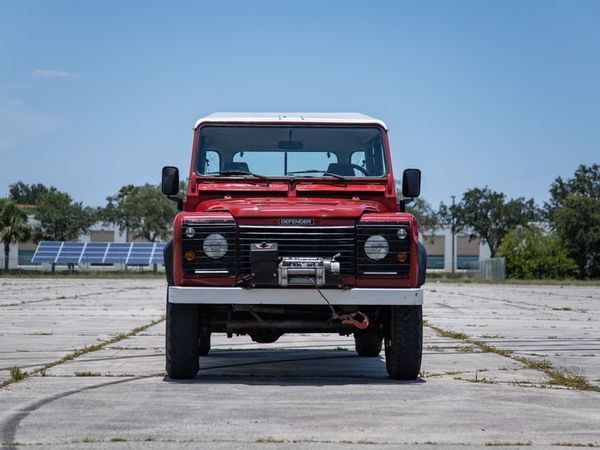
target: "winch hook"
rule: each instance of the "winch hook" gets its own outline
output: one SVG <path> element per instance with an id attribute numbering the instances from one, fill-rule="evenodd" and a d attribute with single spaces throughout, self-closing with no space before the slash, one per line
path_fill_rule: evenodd
<path id="1" fill-rule="evenodd" d="M 369 327 L 369 321 L 368 316 L 364 313 L 360 311 L 355 311 L 357 312 L 349 315 L 345 314 L 340 316 L 343 325 L 351 325 L 360 330 L 363 330 Z M 355 318 L 358 315 L 362 316 L 362 321 L 358 322 Z"/>

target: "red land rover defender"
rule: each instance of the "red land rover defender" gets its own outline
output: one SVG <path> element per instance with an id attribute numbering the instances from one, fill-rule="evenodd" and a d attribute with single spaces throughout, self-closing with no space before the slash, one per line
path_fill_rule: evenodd
<path id="1" fill-rule="evenodd" d="M 405 205 L 420 194 L 420 170 L 404 169 L 402 181 L 402 200 L 397 200 L 386 125 L 382 121 L 360 114 L 213 114 L 196 122 L 186 199 L 178 200 L 179 178 L 177 167 L 162 168 L 162 191 L 178 202 L 180 211 L 174 221 L 174 239 L 166 247 L 164 256 L 168 283 L 166 327 L 166 371 L 171 378 L 194 378 L 199 368 L 199 357 L 209 353 L 211 333 L 248 334 L 255 342 L 272 343 L 285 333 L 329 332 L 354 336 L 356 352 L 361 356 L 378 357 L 384 341 L 386 368 L 391 379 L 414 380 L 420 372 L 422 349 L 422 285 L 425 281 L 426 253 L 419 241 L 415 216 L 405 212 Z"/>

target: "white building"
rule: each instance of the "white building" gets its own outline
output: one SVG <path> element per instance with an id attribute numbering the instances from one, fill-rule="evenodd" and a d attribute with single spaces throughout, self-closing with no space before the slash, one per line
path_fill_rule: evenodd
<path id="1" fill-rule="evenodd" d="M 463 270 L 472 266 L 472 263 L 490 258 L 491 253 L 488 245 L 476 239 L 471 240 L 469 235 L 461 234 L 454 235 L 454 251 L 452 235 L 450 228 L 437 228 L 432 236 L 425 237 L 421 235 L 421 239 L 427 251 L 428 257 L 428 269 L 441 270 L 449 272 L 453 270 Z"/>

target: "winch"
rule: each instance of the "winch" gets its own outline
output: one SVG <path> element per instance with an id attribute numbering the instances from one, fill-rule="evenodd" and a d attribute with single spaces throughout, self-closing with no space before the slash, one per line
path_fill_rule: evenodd
<path id="1" fill-rule="evenodd" d="M 342 282 L 340 263 L 335 259 L 342 255 L 339 253 L 330 258 L 303 256 L 280 256 L 278 243 L 263 242 L 261 243 L 252 243 L 250 247 L 251 281 L 251 286 L 282 286 L 282 287 L 303 285 L 326 286 L 341 286 Z"/>
<path id="2" fill-rule="evenodd" d="M 283 257 L 278 266 L 278 279 L 279 285 L 285 287 L 291 285 L 312 285 L 323 286 L 327 284 L 338 284 L 341 282 L 340 271 L 340 263 L 334 259 L 340 255 L 338 254 L 331 258 L 309 257 Z"/>

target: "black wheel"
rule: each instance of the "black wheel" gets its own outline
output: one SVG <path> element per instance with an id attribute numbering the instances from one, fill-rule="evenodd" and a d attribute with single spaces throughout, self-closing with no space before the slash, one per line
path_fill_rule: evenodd
<path id="1" fill-rule="evenodd" d="M 386 334 L 385 341 L 385 352 L 387 372 L 392 379 L 401 380 L 413 380 L 417 378 L 420 371 L 422 355 L 422 305 L 412 305 L 410 306 L 390 306 L 390 312 L 389 329 Z"/>
<path id="2" fill-rule="evenodd" d="M 167 302 L 166 329 L 166 370 L 169 377 L 175 379 L 185 379 L 194 378 L 199 369 L 198 326 L 198 309 L 196 305 L 179 304 L 175 304 Z"/>
<path id="3" fill-rule="evenodd" d="M 207 356 L 211 348 L 211 333 L 209 332 L 203 332 L 205 333 L 200 333 L 198 336 L 198 348 L 199 356 Z"/>
<path id="4" fill-rule="evenodd" d="M 368 331 L 370 332 L 358 332 L 354 333 L 355 345 L 355 350 L 359 356 L 368 357 L 374 357 L 379 356 L 382 348 L 382 338 L 377 334 L 379 333 Z"/>

